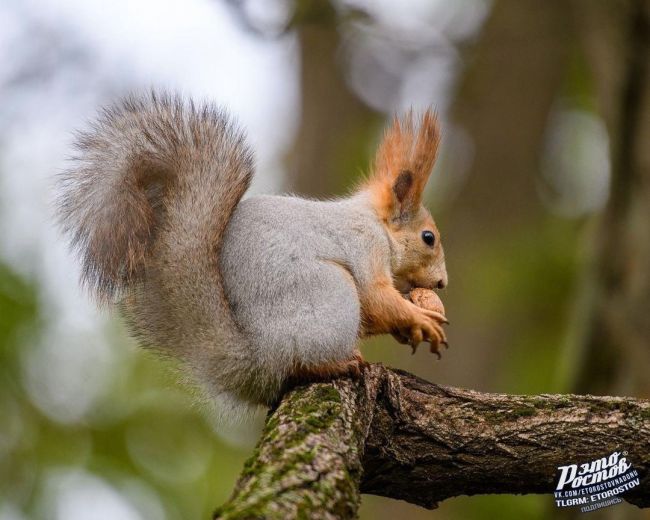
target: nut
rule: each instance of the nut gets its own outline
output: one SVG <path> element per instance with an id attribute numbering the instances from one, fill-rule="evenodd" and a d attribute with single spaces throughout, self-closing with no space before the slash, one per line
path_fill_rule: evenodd
<path id="1" fill-rule="evenodd" d="M 409 295 L 412 302 L 419 307 L 440 313 L 440 314 L 445 315 L 445 309 L 443 304 L 437 293 L 432 290 L 423 288 L 416 288 L 411 290 Z"/>

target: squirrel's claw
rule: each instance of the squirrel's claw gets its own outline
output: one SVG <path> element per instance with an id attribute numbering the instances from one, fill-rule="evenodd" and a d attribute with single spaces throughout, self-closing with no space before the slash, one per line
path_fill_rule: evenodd
<path id="1" fill-rule="evenodd" d="M 364 367 L 367 365 L 360 352 L 356 351 L 353 358 L 343 363 L 343 368 L 342 373 L 354 379 L 360 379 L 362 376 Z"/>
<path id="2" fill-rule="evenodd" d="M 416 353 L 419 345 L 423 342 L 428 342 L 430 346 L 429 351 L 435 354 L 440 360 L 441 356 L 440 348 L 443 344 L 447 350 L 448 344 L 443 325 L 449 323 L 444 315 L 438 312 L 417 307 L 416 319 L 410 324 L 405 327 L 396 330 L 392 332 L 393 337 L 400 343 L 411 345 L 412 356 Z"/>
<path id="3" fill-rule="evenodd" d="M 432 318 L 437 322 L 443 323 L 445 324 L 449 324 L 449 322 L 444 314 L 441 313 L 437 311 L 421 308 L 419 308 L 425 315 L 431 318 Z"/>
<path id="4" fill-rule="evenodd" d="M 425 340 L 429 342 L 430 346 L 430 352 L 436 355 L 440 360 L 442 356 L 440 350 L 442 344 L 448 349 L 448 344 L 447 340 L 446 335 L 440 323 L 434 322 L 431 326 L 426 332 Z"/>
<path id="5" fill-rule="evenodd" d="M 391 334 L 396 341 L 401 344 L 408 345 L 411 343 L 410 338 L 402 333 L 398 332 L 396 332 L 391 333 Z"/>

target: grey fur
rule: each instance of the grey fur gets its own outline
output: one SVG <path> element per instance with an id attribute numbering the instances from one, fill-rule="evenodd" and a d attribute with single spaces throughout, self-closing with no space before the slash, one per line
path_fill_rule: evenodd
<path id="1" fill-rule="evenodd" d="M 239 204 L 226 231 L 220 262 L 226 293 L 238 324 L 246 335 L 251 358 L 259 365 L 255 369 L 268 380 L 262 386 L 273 388 L 287 376 L 293 366 L 316 366 L 334 361 L 350 359 L 356 350 L 361 326 L 360 305 L 356 287 L 370 284 L 368 266 L 374 262 L 385 265 L 386 270 L 390 269 L 389 240 L 364 193 L 351 198 L 334 201 L 315 201 L 286 196 L 262 196 L 251 198 Z"/>

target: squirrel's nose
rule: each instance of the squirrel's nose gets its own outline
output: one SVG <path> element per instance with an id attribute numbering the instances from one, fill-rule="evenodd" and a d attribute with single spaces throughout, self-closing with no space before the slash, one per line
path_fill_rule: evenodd
<path id="1" fill-rule="evenodd" d="M 447 285 L 447 277 L 445 276 L 442 278 L 438 279 L 437 283 L 435 285 L 437 289 L 444 289 Z"/>

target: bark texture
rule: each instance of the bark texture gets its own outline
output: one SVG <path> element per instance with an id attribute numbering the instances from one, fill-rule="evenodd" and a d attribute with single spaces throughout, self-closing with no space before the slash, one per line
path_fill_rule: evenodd
<path id="1" fill-rule="evenodd" d="M 432 509 L 441 501 L 454 496 L 494 493 L 553 493 L 558 465 L 584 462 L 609 455 L 612 451 L 623 451 L 640 475 L 641 485 L 622 497 L 640 507 L 650 507 L 650 401 L 628 398 L 567 395 L 518 396 L 482 393 L 432 384 L 407 373 L 395 371 L 379 365 L 369 365 L 359 379 L 314 384 L 292 390 L 269 415 L 262 438 L 245 467 L 230 501 L 215 513 L 215 518 L 355 518 L 362 492 L 400 499 Z"/>

